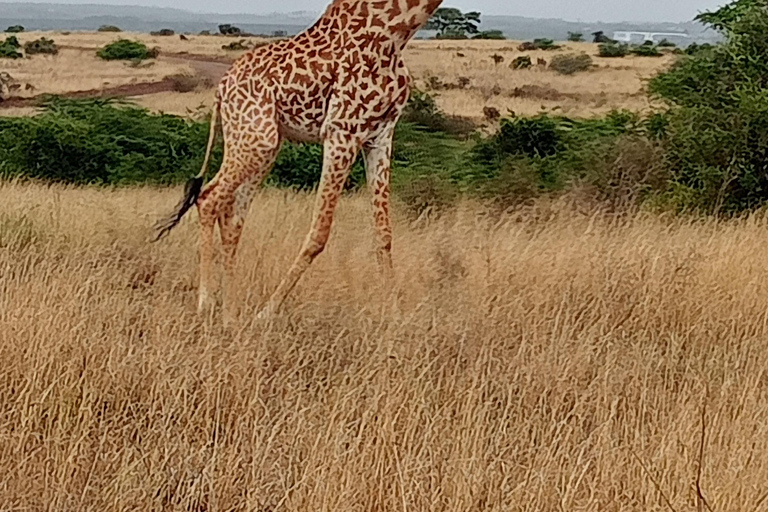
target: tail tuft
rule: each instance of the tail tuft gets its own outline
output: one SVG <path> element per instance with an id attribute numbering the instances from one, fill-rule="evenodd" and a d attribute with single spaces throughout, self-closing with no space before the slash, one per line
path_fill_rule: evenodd
<path id="1" fill-rule="evenodd" d="M 155 227 L 157 234 L 154 240 L 156 242 L 163 238 L 173 230 L 180 222 L 186 213 L 197 203 L 202 191 L 204 183 L 204 177 L 198 176 L 188 181 L 185 188 L 184 198 L 177 206 L 173 213 L 166 218 L 157 223 Z"/>

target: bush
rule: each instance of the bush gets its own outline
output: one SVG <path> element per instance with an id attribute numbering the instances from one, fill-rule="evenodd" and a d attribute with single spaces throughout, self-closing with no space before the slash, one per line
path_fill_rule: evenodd
<path id="1" fill-rule="evenodd" d="M 542 50 L 547 51 L 556 50 L 561 48 L 561 46 L 555 45 L 553 40 L 549 39 L 542 38 L 538 38 L 533 40 L 532 42 L 525 42 L 518 46 L 518 51 L 529 51 Z"/>
<path id="2" fill-rule="evenodd" d="M 23 56 L 18 50 L 20 46 L 18 39 L 14 36 L 10 36 L 2 43 L 0 43 L 0 58 L 5 58 L 16 59 L 23 58 Z"/>
<path id="3" fill-rule="evenodd" d="M 149 50 L 144 43 L 137 41 L 132 41 L 124 39 L 119 40 L 109 44 L 97 52 L 97 56 L 105 60 L 132 60 L 139 61 L 157 57 L 158 53 L 156 49 Z"/>
<path id="4" fill-rule="evenodd" d="M 44 54 L 54 55 L 58 54 L 58 48 L 53 40 L 43 37 L 34 41 L 28 42 L 24 45 L 24 50 L 27 55 Z"/>
<path id="5" fill-rule="evenodd" d="M 672 42 L 665 38 L 656 45 L 660 48 L 673 48 L 677 47 L 676 43 Z"/>
<path id="6" fill-rule="evenodd" d="M 580 33 L 568 32 L 568 41 L 571 42 L 584 42 L 584 38 L 582 33 Z"/>
<path id="7" fill-rule="evenodd" d="M 440 111 L 433 97 L 418 90 L 413 90 L 410 100 L 403 113 L 402 118 L 403 122 L 414 124 L 433 132 L 442 132 L 461 137 L 466 137 L 473 133 L 476 129 L 475 125 L 469 120 L 455 116 L 449 116 Z"/>
<path id="8" fill-rule="evenodd" d="M 10 26 L 4 31 L 7 33 L 21 33 L 25 31 L 24 27 L 20 25 L 13 25 L 15 26 Z"/>
<path id="9" fill-rule="evenodd" d="M 550 68 L 562 75 L 572 75 L 581 72 L 587 71 L 591 69 L 593 65 L 593 60 L 588 54 L 568 54 L 566 55 L 558 55 L 553 58 L 550 64 Z"/>
<path id="10" fill-rule="evenodd" d="M 241 35 L 242 33 L 241 29 L 235 26 L 228 24 L 223 24 L 218 26 L 220 34 L 225 35 L 233 35 L 231 36 Z"/>
<path id="11" fill-rule="evenodd" d="M 164 37 L 173 36 L 175 35 L 175 31 L 171 29 L 162 29 L 158 31 L 156 31 L 150 32 L 150 35 L 155 36 L 160 36 Z"/>
<path id="12" fill-rule="evenodd" d="M 154 114 L 144 109 L 113 100 L 73 100 L 53 99 L 46 104 L 42 113 L 34 117 L 0 118 L 0 177 L 24 177 L 75 184 L 168 184 L 185 182 L 199 171 L 204 156 L 209 130 L 208 121 L 194 121 L 170 115 Z M 470 143 L 459 141 L 445 133 L 403 122 L 398 125 L 393 161 L 394 173 L 393 186 L 403 190 L 414 180 L 434 176 L 434 180 L 448 186 L 450 176 L 457 168 L 465 168 L 464 156 Z M 268 181 L 270 185 L 310 190 L 318 184 L 322 168 L 322 149 L 321 145 L 285 143 Z M 354 188 L 365 184 L 365 171 L 361 161 L 357 161 L 346 188 Z M 214 149 L 211 171 L 217 170 L 222 158 L 221 144 Z M 426 202 L 433 203 L 437 200 L 433 197 Z"/>
<path id="13" fill-rule="evenodd" d="M 532 61 L 530 56 L 520 56 L 515 58 L 511 65 L 511 68 L 516 70 L 521 69 L 527 69 L 532 67 Z"/>
<path id="14" fill-rule="evenodd" d="M 629 48 L 626 44 L 610 43 L 599 44 L 599 56 L 605 58 L 623 58 L 629 54 Z"/>
<path id="15" fill-rule="evenodd" d="M 661 133 L 667 165 L 671 174 L 670 201 L 681 208 L 694 208 L 716 213 L 742 211 L 762 205 L 768 200 L 768 96 L 768 63 L 764 57 L 768 52 L 768 13 L 759 3 L 746 10 L 736 19 L 729 22 L 725 43 L 706 49 L 695 49 L 690 56 L 682 56 L 668 72 L 661 74 L 650 82 L 649 89 L 653 95 L 666 101 L 669 106 Z"/>
<path id="16" fill-rule="evenodd" d="M 488 31 L 483 31 L 474 36 L 473 39 L 484 40 L 506 40 L 506 37 L 502 31 L 498 30 L 490 30 Z"/>
<path id="17" fill-rule="evenodd" d="M 119 27 L 112 25 L 103 25 L 98 28 L 98 32 L 114 32 L 112 33 L 122 32 L 122 31 Z"/>
<path id="18" fill-rule="evenodd" d="M 616 44 L 617 42 L 605 35 L 603 31 L 598 31 L 593 34 L 593 43 L 600 44 Z"/>
<path id="19" fill-rule="evenodd" d="M 652 45 L 641 45 L 639 46 L 635 46 L 630 49 L 630 52 L 635 55 L 645 57 L 661 57 L 662 55 L 659 51 L 657 47 Z"/>

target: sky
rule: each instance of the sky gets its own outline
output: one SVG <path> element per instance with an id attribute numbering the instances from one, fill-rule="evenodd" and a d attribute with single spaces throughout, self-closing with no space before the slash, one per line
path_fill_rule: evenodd
<path id="1" fill-rule="evenodd" d="M 689 21 L 699 12 L 712 9 L 727 2 L 727 0 L 523 0 L 445 0 L 444 6 L 479 11 L 485 14 L 514 15 L 541 18 L 558 18 L 574 21 L 669 21 L 674 22 Z M 116 5 L 142 5 L 179 8 L 199 12 L 268 14 L 273 12 L 310 11 L 321 12 L 330 0 L 217 0 L 213 3 L 209 0 L 44 0 L 51 3 L 102 3 Z"/>

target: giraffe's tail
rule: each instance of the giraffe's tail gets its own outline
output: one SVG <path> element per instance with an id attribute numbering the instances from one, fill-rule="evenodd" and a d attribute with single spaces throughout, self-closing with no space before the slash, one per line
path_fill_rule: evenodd
<path id="1" fill-rule="evenodd" d="M 186 183 L 184 195 L 182 200 L 170 215 L 160 220 L 155 226 L 156 236 L 154 241 L 158 241 L 163 238 L 173 230 L 181 221 L 185 215 L 197 202 L 202 192 L 205 178 L 210 162 L 213 149 L 218 131 L 218 126 L 220 105 L 220 101 L 217 94 L 216 103 L 212 111 L 209 136 L 204 162 L 200 173 Z"/>

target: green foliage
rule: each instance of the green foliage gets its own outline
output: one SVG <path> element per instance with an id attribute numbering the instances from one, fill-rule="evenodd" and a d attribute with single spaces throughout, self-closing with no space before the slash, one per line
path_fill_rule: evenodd
<path id="1" fill-rule="evenodd" d="M 765 8 L 765 0 L 736 0 L 722 7 L 716 11 L 710 11 L 699 14 L 695 19 L 700 22 L 709 25 L 718 30 L 724 32 L 731 32 L 736 24 L 746 15 L 757 9 Z"/>
<path id="2" fill-rule="evenodd" d="M 599 56 L 605 58 L 623 58 L 629 54 L 629 48 L 626 44 L 612 43 L 604 43 L 599 45 Z"/>
<path id="3" fill-rule="evenodd" d="M 700 45 L 696 43 L 693 43 L 687 47 L 684 52 L 687 55 L 691 56 L 696 54 L 700 52 L 707 52 L 713 50 L 714 46 L 708 43 L 705 43 Z"/>
<path id="4" fill-rule="evenodd" d="M 23 58 L 23 56 L 18 50 L 20 46 L 18 39 L 14 36 L 8 36 L 4 42 L 0 43 L 0 58 L 5 58 L 16 59 Z"/>
<path id="5" fill-rule="evenodd" d="M 659 51 L 657 47 L 652 45 L 640 45 L 631 47 L 630 52 L 635 55 L 643 57 L 660 57 L 663 55 Z"/>
<path id="6" fill-rule="evenodd" d="M 672 42 L 665 38 L 656 45 L 660 48 L 674 48 L 678 46 L 673 42 Z"/>
<path id="7" fill-rule="evenodd" d="M 475 131 L 475 127 L 472 122 L 462 118 L 454 116 L 449 116 L 440 111 L 433 97 L 415 89 L 411 94 L 411 98 L 402 115 L 402 122 L 409 123 L 420 126 L 431 132 L 441 132 L 460 137 L 467 137 Z"/>
<path id="8" fill-rule="evenodd" d="M 425 26 L 425 30 L 433 30 L 437 31 L 437 39 L 452 39 L 467 38 L 468 35 L 479 34 L 478 26 L 480 22 L 481 14 L 478 12 L 472 12 L 464 13 L 460 10 L 455 8 L 438 8 Z"/>
<path id="9" fill-rule="evenodd" d="M 546 51 L 557 50 L 561 48 L 561 46 L 555 44 L 553 40 L 544 38 L 538 38 L 530 42 L 525 42 L 521 44 L 518 48 L 519 51 L 529 51 L 542 50 Z"/>
<path id="10" fill-rule="evenodd" d="M 53 40 L 43 37 L 34 41 L 27 42 L 24 46 L 24 50 L 27 55 L 44 54 L 54 55 L 58 54 L 58 48 Z"/>
<path id="11" fill-rule="evenodd" d="M 540 194 L 565 190 L 570 187 L 585 184 L 592 186 L 594 198 L 617 201 L 619 196 L 639 200 L 648 193 L 664 190 L 666 182 L 662 179 L 657 150 L 645 135 L 648 129 L 638 116 L 632 113 L 622 111 L 612 113 L 602 119 L 579 120 L 541 115 L 534 118 L 515 118 L 503 120 L 500 130 L 493 136 L 479 141 L 473 150 L 465 171 L 454 176 L 454 180 L 463 184 L 465 190 L 472 191 L 506 205 L 522 201 Z M 618 175 L 624 176 L 621 193 L 608 187 Z M 660 172 L 645 173 L 652 166 Z"/>
<path id="12" fill-rule="evenodd" d="M 98 32 L 114 32 L 112 33 L 122 32 L 122 31 L 119 27 L 112 25 L 103 25 L 98 28 Z"/>
<path id="13" fill-rule="evenodd" d="M 568 32 L 568 41 L 571 42 L 584 42 L 584 38 L 582 33 L 578 32 Z"/>
<path id="14" fill-rule="evenodd" d="M 669 103 L 662 140 L 665 148 L 667 164 L 672 175 L 671 201 L 681 207 L 696 208 L 711 212 L 733 212 L 756 207 L 768 200 L 768 81 L 768 63 L 764 57 L 768 52 L 768 13 L 761 3 L 749 9 L 742 8 L 745 4 L 738 2 L 724 12 L 732 17 L 721 23 L 727 29 L 726 42 L 707 50 L 697 50 L 690 56 L 682 56 L 671 69 L 652 80 L 648 86 L 652 94 Z"/>
<path id="15" fill-rule="evenodd" d="M 13 25 L 15 26 L 10 26 L 4 31 L 7 33 L 21 33 L 25 31 L 24 27 L 20 25 Z"/>
<path id="16" fill-rule="evenodd" d="M 474 36 L 472 39 L 485 40 L 506 40 L 506 36 L 504 34 L 501 30 L 489 30 L 487 31 L 483 31 Z"/>
<path id="17" fill-rule="evenodd" d="M 220 34 L 225 35 L 242 35 L 242 30 L 235 26 L 228 24 L 223 24 L 218 26 Z"/>
<path id="18" fill-rule="evenodd" d="M 135 41 L 121 39 L 107 45 L 97 52 L 97 56 L 105 60 L 130 60 L 139 61 L 158 57 L 155 49 L 150 50 L 143 42 Z"/>
<path id="19" fill-rule="evenodd" d="M 527 56 L 520 56 L 515 58 L 511 65 L 512 69 L 518 70 L 519 69 L 528 69 L 532 67 L 532 61 L 531 57 L 526 55 Z"/>
<path id="20" fill-rule="evenodd" d="M 600 44 L 616 44 L 617 42 L 605 35 L 603 31 L 598 31 L 593 34 L 593 43 Z"/>
<path id="21" fill-rule="evenodd" d="M 593 60 L 589 55 L 581 53 L 583 54 L 574 54 L 558 55 L 553 58 L 550 64 L 550 68 L 562 75 L 572 75 L 580 72 L 584 72 L 593 68 Z"/>

